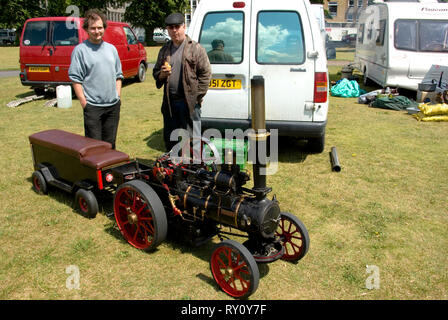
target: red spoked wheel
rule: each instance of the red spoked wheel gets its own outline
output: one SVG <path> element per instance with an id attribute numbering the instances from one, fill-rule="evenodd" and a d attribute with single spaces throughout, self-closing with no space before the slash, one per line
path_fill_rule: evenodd
<path id="1" fill-rule="evenodd" d="M 167 232 L 167 220 L 165 211 L 162 202 L 156 193 L 150 186 L 143 182 L 138 180 L 133 180 L 122 185 L 118 188 L 114 197 L 114 213 L 117 224 L 123 236 L 132 246 L 146 251 L 150 251 L 156 248 L 159 244 L 165 240 Z"/>
<path id="2" fill-rule="evenodd" d="M 307 230 L 303 223 L 295 216 L 288 212 L 281 212 L 280 217 L 280 222 L 275 234 L 277 236 L 281 239 L 285 252 L 282 259 L 287 261 L 296 262 L 305 256 L 309 248 L 309 235 Z"/>
<path id="3" fill-rule="evenodd" d="M 259 269 L 251 253 L 241 244 L 232 240 L 225 240 L 218 244 L 212 254 L 210 264 L 211 271 L 215 280 L 224 292 L 235 298 L 243 299 L 248 297 L 255 292 L 258 287 L 259 279 Z"/>

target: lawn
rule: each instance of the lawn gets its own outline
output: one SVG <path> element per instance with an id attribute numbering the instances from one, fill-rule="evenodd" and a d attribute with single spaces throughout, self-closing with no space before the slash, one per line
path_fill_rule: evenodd
<path id="1" fill-rule="evenodd" d="M 447 206 L 448 178 L 448 123 L 422 123 L 403 112 L 371 108 L 357 103 L 357 98 L 331 98 L 328 120 L 325 151 L 320 154 L 307 153 L 303 143 L 295 139 L 281 139 L 279 151 L 279 171 L 266 179 L 284 210 L 297 215 L 307 227 L 310 235 L 310 251 L 297 265 L 280 261 L 260 267 L 261 278 L 258 289 L 250 299 L 439 299 L 446 300 L 448 284 L 448 211 Z M 0 177 L 0 299 L 142 299 L 147 300 L 170 299 L 231 299 L 214 284 L 209 268 L 209 260 L 214 242 L 195 249 L 172 241 L 165 241 L 154 253 L 145 253 L 130 246 L 116 229 L 113 218 L 105 216 L 112 211 L 110 202 L 105 200 L 96 219 L 86 219 L 72 209 L 73 197 L 53 188 L 46 197 L 38 195 L 31 188 L 32 161 L 28 138 L 30 134 L 53 127 L 83 135 L 82 111 L 78 101 L 74 99 L 72 108 L 64 109 L 43 106 L 44 100 L 31 102 L 15 108 L 7 108 L 5 103 L 33 92 L 21 85 L 18 77 L 2 78 L 0 90 L 0 135 L 2 143 Z M 162 153 L 162 118 L 160 112 L 162 93 L 149 76 L 144 83 L 126 82 L 123 88 L 121 117 L 116 148 L 134 157 L 151 161 Z M 329 150 L 336 145 L 342 169 L 339 173 L 331 171 Z M 72 266 L 76 266 L 80 277 L 79 290 L 66 285 L 71 275 Z M 374 274 L 378 280 L 373 288 L 369 285 Z M 339 69 L 331 67 L 332 79 Z"/>

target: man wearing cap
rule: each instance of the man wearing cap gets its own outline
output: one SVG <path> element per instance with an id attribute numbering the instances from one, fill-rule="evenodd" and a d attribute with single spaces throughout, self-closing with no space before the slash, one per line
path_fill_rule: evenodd
<path id="1" fill-rule="evenodd" d="M 153 76 L 156 81 L 157 88 L 164 87 L 164 92 L 162 105 L 161 109 L 164 121 L 164 130 L 163 134 L 166 150 L 170 151 L 177 141 L 170 141 L 171 132 L 178 128 L 187 129 L 194 136 L 201 135 L 200 132 L 191 132 L 198 126 L 193 126 L 193 121 L 200 121 L 200 111 L 201 103 L 208 89 L 211 75 L 211 66 L 205 49 L 198 43 L 194 41 L 185 33 L 186 29 L 184 21 L 184 16 L 180 13 L 172 13 L 165 20 L 166 26 L 171 40 L 162 47 L 159 52 L 157 61 L 153 69 Z"/>

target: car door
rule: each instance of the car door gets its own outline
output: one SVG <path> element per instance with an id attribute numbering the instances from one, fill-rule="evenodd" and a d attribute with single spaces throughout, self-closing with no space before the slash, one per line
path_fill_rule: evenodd
<path id="1" fill-rule="evenodd" d="M 255 48 L 250 55 L 250 77 L 257 76 L 263 76 L 265 80 L 265 98 L 266 120 L 299 121 L 313 121 L 313 112 L 304 106 L 308 104 L 313 104 L 314 92 L 315 55 L 312 34 L 305 5 L 302 1 L 296 1 L 292 6 L 290 1 L 278 1 L 258 0 L 252 2 L 251 42 Z"/>
<path id="2" fill-rule="evenodd" d="M 246 1 L 244 6 L 237 8 L 232 7 L 232 2 L 226 1 L 216 1 L 213 5 L 213 10 L 205 14 L 200 28 L 196 26 L 190 36 L 198 41 L 206 50 L 209 55 L 209 59 L 211 64 L 212 76 L 209 89 L 204 99 L 202 109 L 202 118 L 235 119 L 249 119 L 249 98 L 250 94 L 249 63 L 249 54 L 250 52 L 247 40 L 249 33 L 250 24 L 248 20 L 250 16 L 250 1 Z M 216 58 L 219 54 L 215 53 L 213 58 L 213 44 L 219 42 L 223 45 L 222 58 Z"/>

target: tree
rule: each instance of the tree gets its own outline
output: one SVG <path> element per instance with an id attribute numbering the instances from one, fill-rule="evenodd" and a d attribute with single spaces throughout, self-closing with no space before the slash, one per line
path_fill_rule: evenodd
<path id="1" fill-rule="evenodd" d="M 43 0 L 39 1 L 33 0 L 17 0 L 13 1 L 5 0 L 0 0 L 0 28 L 16 29 L 16 37 L 19 38 L 24 24 L 27 19 L 35 17 L 54 16 L 69 16 L 76 15 L 83 16 L 86 10 L 93 8 L 96 8 L 105 11 L 108 5 L 115 5 L 115 6 L 123 4 L 126 0 L 113 0 L 109 1 L 95 0 Z M 70 6 L 76 6 L 76 10 L 69 10 Z"/>
<path id="2" fill-rule="evenodd" d="M 125 21 L 129 22 L 133 27 L 140 27 L 145 29 L 146 41 L 147 43 L 151 43 L 154 29 L 158 27 L 164 27 L 164 21 L 167 15 L 173 12 L 184 12 L 189 4 L 188 0 L 167 0 L 163 1 L 145 0 L 133 0 L 127 8 L 124 17 Z"/>
<path id="3" fill-rule="evenodd" d="M 79 14 L 81 17 L 89 8 L 96 8 L 105 11 L 108 5 L 122 5 L 126 0 L 114 0 L 110 1 L 92 0 L 48 0 L 44 1 L 28 0 L 17 0 L 13 1 L 5 0 L 0 0 L 0 25 L 1 28 L 14 28 L 21 30 L 25 21 L 29 18 L 47 16 L 68 16 L 74 14 Z M 77 12 L 71 11 L 67 12 L 67 8 L 72 5 L 78 8 Z"/>
<path id="4" fill-rule="evenodd" d="M 0 0 L 0 7 L 2 8 L 0 11 L 0 24 L 1 28 L 14 28 L 20 30 L 27 18 L 38 16 L 42 16 L 44 13 L 43 9 L 39 5 L 39 1 L 27 0 L 18 0 L 14 1 L 4 0 Z"/>

